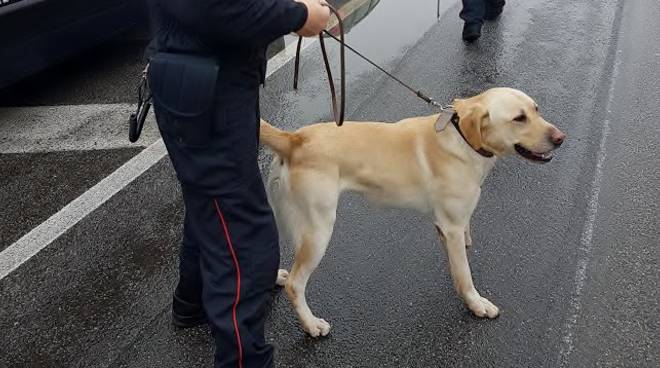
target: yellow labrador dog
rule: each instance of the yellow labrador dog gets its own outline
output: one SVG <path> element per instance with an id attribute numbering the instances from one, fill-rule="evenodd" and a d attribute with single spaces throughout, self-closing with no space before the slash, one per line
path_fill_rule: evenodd
<path id="1" fill-rule="evenodd" d="M 286 287 L 287 294 L 297 313 L 305 331 L 314 337 L 328 335 L 330 324 L 313 314 L 307 304 L 305 294 L 307 282 L 324 255 L 333 230 L 340 193 L 345 190 L 363 193 L 372 200 L 386 205 L 416 209 L 433 215 L 437 229 L 445 245 L 455 289 L 466 305 L 476 316 L 494 318 L 500 313 L 498 307 L 480 295 L 473 283 L 465 247 L 471 245 L 470 219 L 479 199 L 482 184 L 498 157 L 514 153 L 535 162 L 549 162 L 552 158 L 552 151 L 563 143 L 565 134 L 541 117 L 536 103 L 523 92 L 508 88 L 493 88 L 471 98 L 454 100 L 455 113 L 405 119 L 396 123 L 348 122 L 340 128 L 333 123 L 324 123 L 307 126 L 293 133 L 280 130 L 261 120 L 260 141 L 275 152 L 268 184 L 269 196 L 280 231 L 288 235 L 295 244 L 295 259 L 290 274 L 284 270 L 279 271 L 278 284 Z"/>

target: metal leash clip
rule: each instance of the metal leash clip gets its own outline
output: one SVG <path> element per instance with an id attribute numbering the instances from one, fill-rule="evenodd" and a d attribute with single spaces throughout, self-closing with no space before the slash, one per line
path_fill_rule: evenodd
<path id="1" fill-rule="evenodd" d="M 148 63 L 142 73 L 140 83 L 138 86 L 138 102 L 136 112 L 131 114 L 129 118 L 129 141 L 134 144 L 139 138 L 152 103 L 151 98 L 151 92 L 149 88 L 147 75 L 148 73 L 149 65 Z"/>

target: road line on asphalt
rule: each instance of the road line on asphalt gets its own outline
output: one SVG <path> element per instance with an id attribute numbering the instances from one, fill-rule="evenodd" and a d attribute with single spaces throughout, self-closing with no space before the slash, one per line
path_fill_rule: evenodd
<path id="1" fill-rule="evenodd" d="M 279 69 L 295 57 L 297 42 L 293 42 L 288 45 L 285 48 L 269 59 L 268 63 L 267 72 L 267 77 Z M 301 52 L 310 46 L 318 41 L 316 38 L 304 38 L 301 47 Z"/>
<path id="2" fill-rule="evenodd" d="M 0 253 L 0 280 L 6 276 L 48 245 L 132 182 L 166 155 L 166 150 L 161 139 L 148 147 L 59 211 Z"/>
<path id="3" fill-rule="evenodd" d="M 621 51 L 617 49 L 608 91 L 608 98 L 606 106 L 606 116 L 603 122 L 602 134 L 597 154 L 597 160 L 587 210 L 587 214 L 582 233 L 578 250 L 577 268 L 574 278 L 574 290 L 571 297 L 568 310 L 569 316 L 565 322 L 562 334 L 561 346 L 558 358 L 558 367 L 568 367 L 570 355 L 574 349 L 574 333 L 581 307 L 581 298 L 587 275 L 587 269 L 593 248 L 593 233 L 598 211 L 599 197 L 603 173 L 603 168 L 606 158 L 606 146 L 610 128 L 614 98 L 614 90 L 621 62 Z"/>
<path id="4" fill-rule="evenodd" d="M 12 244 L 0 253 L 0 280 L 8 275 L 75 225 L 89 214 L 131 183 L 142 174 L 161 160 L 167 153 L 162 139 L 158 139 L 140 153 L 128 161 L 115 171 L 56 213 Z M 296 43 L 292 43 L 269 60 L 266 77 L 269 77 L 295 57 Z M 305 39 L 301 49 L 305 49 L 315 43 L 317 39 Z"/>

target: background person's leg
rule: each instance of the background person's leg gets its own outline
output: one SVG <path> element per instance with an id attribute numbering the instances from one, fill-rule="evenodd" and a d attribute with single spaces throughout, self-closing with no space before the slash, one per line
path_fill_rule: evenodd
<path id="1" fill-rule="evenodd" d="M 479 38 L 481 34 L 481 29 L 483 22 L 486 9 L 485 4 L 485 0 L 462 0 L 463 8 L 459 15 L 465 22 L 462 34 L 463 39 L 468 42 L 472 42 Z"/>
<path id="2" fill-rule="evenodd" d="M 486 0 L 485 8 L 484 19 L 489 20 L 493 20 L 497 18 L 502 12 L 505 4 L 505 0 Z"/>
<path id="3" fill-rule="evenodd" d="M 485 0 L 462 0 L 463 6 L 462 10 L 459 14 L 460 18 L 464 20 L 467 23 L 472 23 L 474 22 L 482 24 L 484 17 L 486 9 Z"/>

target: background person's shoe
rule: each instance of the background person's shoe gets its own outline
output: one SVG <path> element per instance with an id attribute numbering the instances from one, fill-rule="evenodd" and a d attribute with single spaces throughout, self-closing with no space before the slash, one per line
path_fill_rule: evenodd
<path id="1" fill-rule="evenodd" d="M 190 303 L 181 299 L 175 294 L 173 298 L 172 311 L 172 322 L 176 327 L 183 328 L 190 328 L 202 325 L 207 323 L 207 317 L 201 304 Z"/>
<path id="2" fill-rule="evenodd" d="M 475 22 L 466 22 L 463 29 L 462 36 L 463 40 L 467 42 L 473 42 L 477 40 L 481 35 L 481 27 L 482 27 L 481 23 Z"/>

